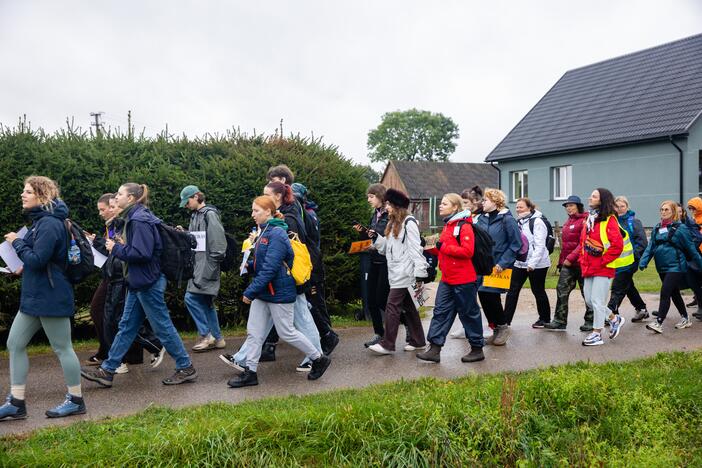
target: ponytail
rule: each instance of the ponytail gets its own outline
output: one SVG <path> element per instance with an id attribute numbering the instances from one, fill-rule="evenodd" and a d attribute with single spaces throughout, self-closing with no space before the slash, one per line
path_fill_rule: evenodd
<path id="1" fill-rule="evenodd" d="M 290 185 L 277 181 L 271 182 L 265 186 L 270 189 L 274 193 L 281 196 L 281 200 L 283 205 L 289 205 L 294 204 L 295 198 Z"/>
<path id="2" fill-rule="evenodd" d="M 122 185 L 126 190 L 127 194 L 133 196 L 136 204 L 141 204 L 148 207 L 149 201 L 149 190 L 147 185 L 143 184 L 138 184 L 129 182 Z"/>

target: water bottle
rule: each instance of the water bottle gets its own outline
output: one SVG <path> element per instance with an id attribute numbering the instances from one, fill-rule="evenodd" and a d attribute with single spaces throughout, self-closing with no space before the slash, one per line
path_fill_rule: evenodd
<path id="1" fill-rule="evenodd" d="M 70 248 L 68 252 L 68 259 L 69 263 L 74 265 L 79 264 L 81 260 L 80 249 L 76 243 L 77 242 L 72 238 Z"/>

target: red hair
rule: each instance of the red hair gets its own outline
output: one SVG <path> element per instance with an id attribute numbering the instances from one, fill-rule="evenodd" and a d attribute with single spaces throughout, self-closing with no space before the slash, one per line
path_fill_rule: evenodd
<path id="1" fill-rule="evenodd" d="M 256 197 L 253 201 L 253 205 L 254 204 L 266 210 L 270 210 L 272 217 L 281 218 L 283 216 L 279 213 L 277 213 L 277 209 L 274 201 L 272 197 L 265 195 Z"/>
<path id="2" fill-rule="evenodd" d="M 282 196 L 282 204 L 287 205 L 292 204 L 295 200 L 295 198 L 290 185 L 284 184 L 280 182 L 276 181 L 268 184 L 265 186 L 268 188 L 274 193 Z"/>

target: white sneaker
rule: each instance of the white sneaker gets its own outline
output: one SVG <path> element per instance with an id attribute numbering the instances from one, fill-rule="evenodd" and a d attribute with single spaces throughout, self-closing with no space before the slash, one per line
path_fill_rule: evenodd
<path id="1" fill-rule="evenodd" d="M 426 345 L 424 346 L 414 346 L 408 343 L 404 347 L 404 351 L 409 351 L 407 352 L 413 351 L 424 350 L 426 349 Z"/>
<path id="2" fill-rule="evenodd" d="M 223 339 L 225 338 L 221 338 L 217 340 L 215 340 L 215 345 L 214 345 L 216 349 L 224 349 L 226 346 L 226 341 Z"/>
<path id="3" fill-rule="evenodd" d="M 663 325 L 661 324 L 656 320 L 654 320 L 646 325 L 646 328 L 659 334 L 663 334 Z"/>
<path id="4" fill-rule="evenodd" d="M 458 329 L 451 332 L 450 331 L 449 337 L 453 339 L 465 339 L 466 337 L 465 335 L 465 331 L 461 328 Z"/>
<path id="5" fill-rule="evenodd" d="M 151 368 L 157 368 L 162 362 L 166 353 L 166 350 L 164 345 L 159 352 L 155 354 L 153 354 L 150 363 Z"/>
<path id="6" fill-rule="evenodd" d="M 682 329 L 691 327 L 691 323 L 688 317 L 683 317 L 680 322 L 678 322 L 675 326 L 676 329 Z"/>
<path id="7" fill-rule="evenodd" d="M 389 355 L 395 353 L 392 351 L 388 350 L 383 347 L 378 343 L 370 346 L 369 345 L 368 349 L 373 352 L 380 355 Z"/>
<path id="8" fill-rule="evenodd" d="M 125 374 L 129 372 L 129 369 L 126 363 L 122 363 L 116 370 L 115 368 L 115 374 Z"/>
<path id="9" fill-rule="evenodd" d="M 209 334 L 200 339 L 191 349 L 196 352 L 201 352 L 211 350 L 215 348 L 215 344 L 216 340 Z"/>

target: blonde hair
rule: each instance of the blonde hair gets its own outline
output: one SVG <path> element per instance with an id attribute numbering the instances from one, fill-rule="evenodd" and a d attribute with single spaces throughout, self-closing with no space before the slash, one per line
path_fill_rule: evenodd
<path id="1" fill-rule="evenodd" d="M 132 196 L 135 198 L 135 202 L 143 205 L 148 207 L 149 201 L 149 190 L 147 185 L 143 184 L 132 183 L 126 183 L 121 186 L 125 188 L 127 194 Z"/>
<path id="2" fill-rule="evenodd" d="M 44 176 L 37 176 L 33 175 L 26 178 L 24 182 L 25 185 L 30 185 L 42 208 L 46 210 L 52 210 L 51 202 L 60 197 L 60 191 L 57 183 L 53 180 Z"/>
<path id="3" fill-rule="evenodd" d="M 462 199 L 460 195 L 456 193 L 446 193 L 448 194 L 444 194 L 442 198 L 444 198 L 448 200 L 451 205 L 455 208 L 455 211 L 459 211 L 463 208 Z"/>
<path id="4" fill-rule="evenodd" d="M 504 208 L 506 204 L 506 198 L 505 194 L 502 190 L 491 188 L 486 188 L 484 192 L 484 197 L 488 198 L 495 204 L 498 210 Z"/>
<path id="5" fill-rule="evenodd" d="M 621 195 L 616 197 L 615 198 L 614 200 L 615 204 L 621 202 L 625 203 L 628 209 L 630 206 L 629 202 L 626 196 Z"/>
<path id="6" fill-rule="evenodd" d="M 675 221 L 680 221 L 680 217 L 677 211 L 678 203 L 672 200 L 665 200 L 660 204 L 659 208 L 661 208 L 665 205 L 669 205 L 671 209 L 673 215 L 672 220 Z"/>

